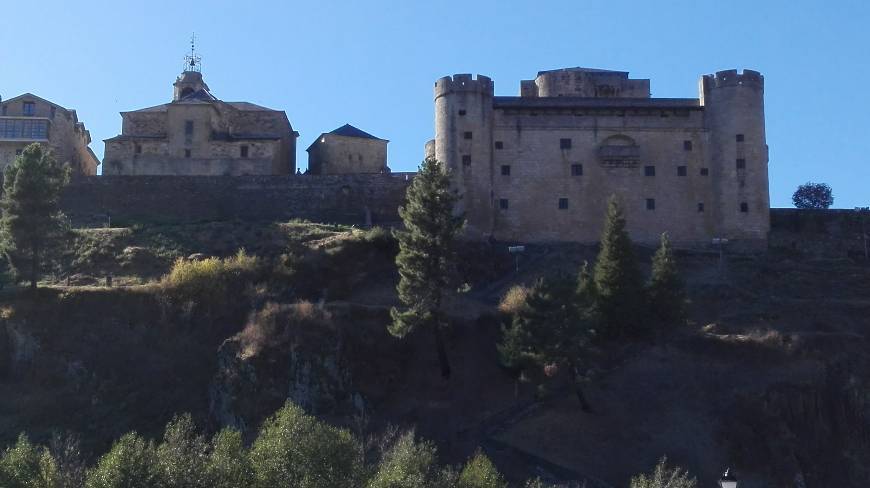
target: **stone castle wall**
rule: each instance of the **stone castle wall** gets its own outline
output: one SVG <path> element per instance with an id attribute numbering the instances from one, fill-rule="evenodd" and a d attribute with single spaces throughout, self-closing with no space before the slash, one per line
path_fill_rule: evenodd
<path id="1" fill-rule="evenodd" d="M 246 220 L 285 220 L 300 218 L 316 221 L 355 224 L 385 224 L 399 221 L 397 209 L 404 202 L 405 192 L 412 177 L 401 172 L 389 175 L 287 176 L 248 176 L 232 177 L 210 176 L 107 176 L 74 178 L 64 192 L 60 205 L 76 226 L 104 226 L 109 217 L 114 224 L 138 221 L 167 223 L 241 219 Z"/>

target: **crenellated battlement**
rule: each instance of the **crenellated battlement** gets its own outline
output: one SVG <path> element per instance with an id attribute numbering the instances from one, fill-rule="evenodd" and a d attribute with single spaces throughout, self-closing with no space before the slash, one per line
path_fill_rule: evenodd
<path id="1" fill-rule="evenodd" d="M 748 86 L 763 89 L 764 85 L 764 78 L 762 74 L 757 71 L 746 69 L 741 73 L 736 70 L 726 70 L 717 72 L 715 75 L 704 75 L 703 77 L 704 89 L 727 87 L 728 86 Z"/>
<path id="2" fill-rule="evenodd" d="M 454 74 L 456 75 L 443 77 L 437 80 L 435 84 L 434 93 L 436 99 L 441 96 L 456 92 L 476 92 L 485 94 L 490 96 L 494 96 L 494 85 L 492 81 L 489 77 L 478 74 L 475 78 L 470 74 Z"/>

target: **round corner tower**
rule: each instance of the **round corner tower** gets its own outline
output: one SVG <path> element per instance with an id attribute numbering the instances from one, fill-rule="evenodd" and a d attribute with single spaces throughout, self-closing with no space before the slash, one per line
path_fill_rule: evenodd
<path id="1" fill-rule="evenodd" d="M 704 108 L 704 123 L 709 139 L 709 155 L 714 186 L 714 210 L 718 224 L 717 236 L 745 242 L 749 244 L 766 242 L 770 224 L 769 212 L 768 151 L 765 133 L 764 102 L 764 78 L 759 72 L 746 69 L 741 74 L 736 70 L 721 71 L 713 75 L 704 75 L 700 81 L 700 103 Z"/>
<path id="2" fill-rule="evenodd" d="M 492 224 L 493 130 L 493 103 L 494 89 L 492 79 L 478 74 L 475 79 L 469 74 L 457 74 L 451 77 L 443 77 L 436 81 L 434 90 L 435 110 L 435 158 L 445 164 L 451 173 L 453 184 L 462 197 L 459 206 L 466 213 L 467 225 L 466 229 L 469 235 L 480 237 L 489 234 Z"/>

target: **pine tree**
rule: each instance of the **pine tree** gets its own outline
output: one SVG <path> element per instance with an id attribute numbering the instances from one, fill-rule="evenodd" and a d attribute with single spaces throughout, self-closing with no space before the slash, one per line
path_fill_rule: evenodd
<path id="1" fill-rule="evenodd" d="M 600 248 L 593 275 L 595 290 L 597 312 L 603 328 L 603 334 L 615 337 L 640 332 L 644 305 L 642 280 L 632 248 L 632 243 L 626 229 L 626 222 L 622 209 L 613 195 L 609 200 L 605 223 L 600 244 Z"/>
<path id="2" fill-rule="evenodd" d="M 454 212 L 459 196 L 450 188 L 450 177 L 444 165 L 433 158 L 427 158 L 422 164 L 417 175 L 408 189 L 406 204 L 398 210 L 406 230 L 394 232 L 400 245 L 396 261 L 400 276 L 397 292 L 405 310 L 391 309 L 392 322 L 388 329 L 394 336 L 403 337 L 418 327 L 428 328 L 433 332 L 442 376 L 446 378 L 450 377 L 450 367 L 446 352 L 442 330 L 446 325 L 442 311 L 445 294 L 454 283 L 456 255 L 455 244 L 464 224 L 464 218 Z"/>
<path id="3" fill-rule="evenodd" d="M 557 277 L 546 280 L 541 278 L 529 291 L 526 302 L 513 319 L 511 326 L 503 329 L 503 339 L 498 348 L 502 363 L 509 367 L 520 369 L 536 366 L 559 365 L 569 368 L 575 386 L 578 399 L 585 411 L 591 410 L 580 387 L 579 365 L 589 336 L 590 323 L 586 315 L 586 311 L 578 307 L 578 297 L 572 281 L 564 277 Z"/>
<path id="4" fill-rule="evenodd" d="M 651 278 L 647 288 L 647 294 L 649 302 L 649 308 L 651 315 L 656 321 L 658 325 L 668 326 L 682 324 L 685 320 L 685 296 L 684 289 L 668 237 L 666 233 L 661 236 L 660 246 L 653 257 Z"/>
<path id="5" fill-rule="evenodd" d="M 31 289 L 35 289 L 40 275 L 43 260 L 55 247 L 65 228 L 63 216 L 59 208 L 60 193 L 69 179 L 69 168 L 58 164 L 49 151 L 45 151 L 37 142 L 28 146 L 24 150 L 5 171 L 3 186 L 4 193 L 0 202 L 2 213 L 0 220 L 0 246 L 18 275 L 26 269 L 27 278 L 30 282 Z"/>

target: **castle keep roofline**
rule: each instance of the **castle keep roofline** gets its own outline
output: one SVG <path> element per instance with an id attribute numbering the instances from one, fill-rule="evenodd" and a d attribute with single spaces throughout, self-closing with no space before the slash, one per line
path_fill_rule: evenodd
<path id="1" fill-rule="evenodd" d="M 674 108 L 703 110 L 698 98 L 601 98 L 579 97 L 548 97 L 538 98 L 507 96 L 497 96 L 492 98 L 494 109 L 519 108 L 531 109 L 540 108 L 660 108 Z"/>

